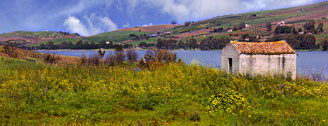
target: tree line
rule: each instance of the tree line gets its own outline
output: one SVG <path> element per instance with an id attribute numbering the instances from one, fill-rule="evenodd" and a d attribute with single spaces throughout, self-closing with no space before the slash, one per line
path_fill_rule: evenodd
<path id="1" fill-rule="evenodd" d="M 116 44 L 111 41 L 107 42 L 106 41 L 102 41 L 98 43 L 85 41 L 80 40 L 73 44 L 72 42 L 68 42 L 64 41 L 63 42 L 59 44 L 55 44 L 53 41 L 49 41 L 46 43 L 41 43 L 38 47 L 37 45 L 37 49 L 98 49 L 100 48 L 109 49 L 126 48 L 124 49 L 131 48 L 134 46 L 131 44 Z"/>
<path id="2" fill-rule="evenodd" d="M 208 50 L 221 49 L 225 47 L 230 41 L 229 39 L 225 38 L 215 38 L 212 36 L 211 36 L 204 39 L 199 42 L 194 38 L 187 39 L 184 43 L 182 40 L 179 41 L 171 39 L 166 40 L 164 39 L 158 39 L 156 45 L 155 45 L 157 49 L 195 49 Z M 140 46 L 145 43 L 140 43 L 139 46 L 140 48 Z"/>

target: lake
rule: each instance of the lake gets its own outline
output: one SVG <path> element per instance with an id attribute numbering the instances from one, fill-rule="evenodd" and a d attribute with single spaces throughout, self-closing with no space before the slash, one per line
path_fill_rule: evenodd
<path id="1" fill-rule="evenodd" d="M 300 73 L 323 73 L 328 74 L 328 51 L 297 51 L 297 72 Z M 177 57 L 182 59 L 186 64 L 196 63 L 200 65 L 208 66 L 213 67 L 220 68 L 221 60 L 221 50 L 216 50 L 214 51 L 172 51 L 177 53 Z M 95 50 L 91 51 L 84 51 L 86 50 L 80 51 L 73 50 L 67 51 L 47 51 L 41 50 L 38 52 L 45 53 L 54 53 L 58 55 L 76 56 L 80 57 L 84 52 L 87 56 L 94 54 L 97 54 L 98 51 Z M 144 51 L 137 51 L 139 58 L 147 52 L 143 50 Z M 113 51 L 106 51 L 106 54 L 113 53 L 115 52 Z"/>

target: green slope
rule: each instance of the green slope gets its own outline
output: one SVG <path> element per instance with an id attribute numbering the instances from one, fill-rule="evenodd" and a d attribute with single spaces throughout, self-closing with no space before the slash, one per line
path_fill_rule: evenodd
<path id="1" fill-rule="evenodd" d="M 114 43 L 120 43 L 125 41 L 128 40 L 132 39 L 132 37 L 130 37 L 130 34 L 140 35 L 144 35 L 144 34 L 148 35 L 149 34 L 148 32 L 130 31 L 113 31 L 111 32 L 107 32 L 92 36 L 80 38 L 65 38 L 53 40 L 45 41 L 42 42 L 37 44 L 38 45 L 42 43 L 48 43 L 50 41 L 55 42 L 53 43 L 58 44 L 64 41 L 68 42 L 72 42 L 74 44 L 78 41 L 80 40 L 85 41 L 98 43 L 102 41 L 112 41 Z"/>

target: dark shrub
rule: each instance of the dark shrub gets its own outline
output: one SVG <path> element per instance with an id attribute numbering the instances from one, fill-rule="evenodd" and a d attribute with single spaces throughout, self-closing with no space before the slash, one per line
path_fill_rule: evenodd
<path id="1" fill-rule="evenodd" d="M 196 112 L 195 112 L 191 114 L 190 120 L 193 121 L 200 121 L 201 118 L 200 117 L 198 113 Z"/>
<path id="2" fill-rule="evenodd" d="M 176 53 L 169 52 L 168 50 L 156 50 L 150 49 L 152 50 L 148 50 L 144 56 L 146 58 L 140 58 L 142 59 L 138 62 L 138 66 L 141 67 L 149 67 L 153 65 L 161 65 L 166 64 L 172 62 L 176 62 L 176 57 L 177 59 Z"/>
<path id="3" fill-rule="evenodd" d="M 115 58 L 116 56 L 115 61 L 116 63 L 121 64 L 124 62 L 126 55 L 124 52 L 125 51 L 116 51 L 115 54 Z"/>
<path id="4" fill-rule="evenodd" d="M 105 51 L 103 51 L 99 49 L 98 52 L 98 54 L 101 58 L 105 55 Z"/>
<path id="5" fill-rule="evenodd" d="M 105 60 L 105 64 L 110 66 L 114 66 L 116 61 L 116 55 L 111 54 L 107 54 Z"/>
<path id="6" fill-rule="evenodd" d="M 137 61 L 138 55 L 136 51 L 134 50 L 128 50 L 126 54 L 127 54 L 127 58 L 130 63 L 135 63 Z"/>
<path id="7" fill-rule="evenodd" d="M 98 66 L 100 63 L 100 57 L 96 54 L 92 54 L 94 55 L 89 56 L 88 60 L 88 64 L 90 65 L 94 65 Z"/>
<path id="8" fill-rule="evenodd" d="M 56 54 L 45 53 L 43 56 L 43 59 L 45 63 L 56 64 L 60 59 L 60 57 L 56 56 Z"/>
<path id="9" fill-rule="evenodd" d="M 172 53 L 167 50 L 159 50 L 156 56 L 156 62 L 163 63 L 175 62 L 176 58 L 176 53 Z"/>
<path id="10" fill-rule="evenodd" d="M 158 50 L 151 49 L 149 50 L 148 50 L 144 56 L 145 61 L 148 62 L 155 62 L 156 57 L 158 52 L 156 51 Z"/>
<path id="11" fill-rule="evenodd" d="M 14 41 L 8 40 L 10 41 L 5 42 L 5 44 L 3 48 L 5 53 L 7 53 L 10 57 L 14 57 L 14 58 L 18 57 L 18 53 L 16 48 L 17 46 L 16 42 Z"/>
<path id="12" fill-rule="evenodd" d="M 79 60 L 79 63 L 82 65 L 86 65 L 88 63 L 88 59 L 85 54 L 84 52 Z"/>

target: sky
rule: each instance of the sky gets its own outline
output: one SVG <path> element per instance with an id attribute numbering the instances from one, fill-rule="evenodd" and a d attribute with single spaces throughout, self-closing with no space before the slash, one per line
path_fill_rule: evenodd
<path id="1" fill-rule="evenodd" d="M 171 21 L 175 21 L 180 24 L 182 24 L 186 21 L 197 21 L 219 16 L 231 14 L 235 14 L 254 11 L 274 9 L 290 7 L 309 4 L 326 0 L 0 0 L 0 33 L 4 33 L 16 31 L 63 31 L 73 33 L 78 33 L 83 36 L 88 36 L 111 31 L 127 27 L 143 26 L 147 26 L 163 24 L 170 24 Z"/>

